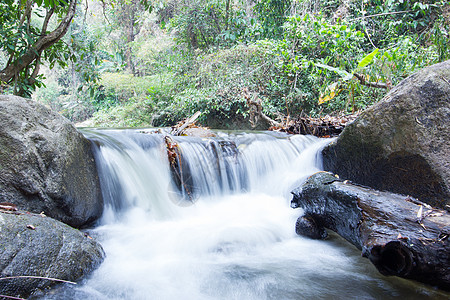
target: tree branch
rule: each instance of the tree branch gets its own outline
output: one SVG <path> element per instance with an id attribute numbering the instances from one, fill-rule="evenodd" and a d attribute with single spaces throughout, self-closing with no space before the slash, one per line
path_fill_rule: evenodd
<path id="1" fill-rule="evenodd" d="M 26 18 L 27 20 L 28 18 L 27 27 L 27 33 L 29 33 L 29 28 L 30 28 L 29 24 L 32 7 L 32 2 L 31 0 L 27 0 L 25 8 L 25 10 L 22 16 L 20 16 L 20 9 L 19 8 L 18 15 L 20 18 L 19 24 L 18 28 L 20 28 L 24 23 Z M 10 55 L 8 60 L 7 65 L 11 64 L 12 60 L 13 62 L 15 52 L 13 51 Z M 14 43 L 14 47 L 16 47 L 17 43 L 17 41 Z"/>
<path id="2" fill-rule="evenodd" d="M 252 127 L 256 127 L 258 122 L 260 118 L 264 120 L 266 122 L 272 127 L 279 127 L 280 123 L 272 119 L 263 113 L 263 109 L 261 104 L 261 100 L 258 97 L 258 93 L 255 93 L 251 99 L 246 90 L 246 94 L 244 96 L 247 100 L 247 104 L 249 108 L 250 123 L 252 124 Z"/>
<path id="3" fill-rule="evenodd" d="M 28 49 L 23 55 L 7 65 L 0 73 L 0 81 L 7 83 L 11 81 L 15 76 L 15 75 L 21 71 L 39 57 L 39 53 L 40 53 L 54 44 L 62 38 L 66 33 L 75 14 L 76 8 L 77 0 L 70 0 L 69 7 L 66 15 L 56 29 L 48 34 L 41 37 L 37 40 L 33 46 Z"/>
<path id="4" fill-rule="evenodd" d="M 48 9 L 42 26 L 41 35 L 44 36 L 47 30 L 48 25 L 49 21 L 55 10 L 53 7 L 49 10 Z"/>
<path id="5" fill-rule="evenodd" d="M 19 23 L 19 27 L 20 27 L 24 24 L 25 20 L 26 19 L 30 19 L 30 17 L 32 6 L 32 2 L 31 0 L 27 0 L 24 14 L 21 17 Z"/>
<path id="6" fill-rule="evenodd" d="M 357 73 L 352 74 L 359 80 L 360 84 L 361 84 L 368 87 L 380 88 L 387 89 L 389 88 L 387 84 L 386 83 L 374 82 L 367 82 L 364 76 L 364 75 L 359 74 Z"/>
<path id="7" fill-rule="evenodd" d="M 372 15 L 365 16 L 359 17 L 351 20 L 349 21 L 353 21 L 361 19 L 376 17 L 380 16 L 389 15 L 400 14 L 412 12 L 413 11 L 410 10 L 406 11 L 390 12 L 376 14 Z"/>

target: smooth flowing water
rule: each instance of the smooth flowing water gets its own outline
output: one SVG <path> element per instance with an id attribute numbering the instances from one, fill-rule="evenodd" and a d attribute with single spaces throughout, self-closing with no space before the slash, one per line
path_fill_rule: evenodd
<path id="1" fill-rule="evenodd" d="M 301 211 L 290 208 L 290 191 L 297 186 L 309 175 L 321 169 L 320 149 L 331 141 L 307 136 L 290 136 L 272 133 L 247 134 L 243 133 L 226 134 L 220 132 L 218 138 L 206 139 L 187 137 L 174 137 L 184 161 L 184 185 L 174 184 L 163 134 L 145 134 L 135 130 L 90 130 L 83 133 L 94 142 L 105 203 L 105 213 L 97 227 L 89 231 L 104 247 L 106 254 L 105 262 L 88 278 L 76 287 L 65 287 L 46 297 L 50 299 L 388 299 L 402 298 L 415 299 L 446 297 L 436 291 L 402 279 L 381 277 L 369 261 L 360 257 L 360 251 L 335 235 L 322 242 L 299 237 L 295 233 L 295 222 Z"/>

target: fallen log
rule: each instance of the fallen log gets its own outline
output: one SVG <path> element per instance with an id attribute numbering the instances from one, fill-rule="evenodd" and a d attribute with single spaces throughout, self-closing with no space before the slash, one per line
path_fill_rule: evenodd
<path id="1" fill-rule="evenodd" d="M 299 188 L 293 191 L 293 198 L 290 206 L 294 208 L 301 207 L 304 211 L 304 215 L 298 219 L 296 228 L 297 234 L 304 234 L 310 237 L 322 237 L 323 228 L 327 228 L 337 233 L 357 247 L 362 250 L 362 256 L 367 257 L 373 263 L 380 273 L 387 276 L 391 275 L 414 280 L 436 286 L 444 290 L 450 290 L 450 215 L 446 210 L 435 209 L 413 198 L 392 193 L 379 191 L 340 180 L 332 174 L 327 172 L 320 172 L 313 175 Z"/>

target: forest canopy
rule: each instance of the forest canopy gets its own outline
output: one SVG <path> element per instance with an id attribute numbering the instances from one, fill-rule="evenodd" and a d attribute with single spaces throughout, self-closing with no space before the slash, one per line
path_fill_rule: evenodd
<path id="1" fill-rule="evenodd" d="M 393 85 L 420 68 L 449 59 L 450 8 L 448 1 L 336 0 L 321 1 L 311 0 L 129 0 L 125 1 L 27 0 L 7 0 L 0 3 L 0 80 L 2 92 L 28 96 L 44 103 L 75 122 L 91 119 L 89 124 L 99 126 L 167 126 L 198 111 L 202 111 L 200 122 L 216 128 L 238 128 L 248 123 L 248 98 L 258 99 L 265 114 L 279 120 L 302 115 L 344 114 L 360 110 L 379 100 Z"/>

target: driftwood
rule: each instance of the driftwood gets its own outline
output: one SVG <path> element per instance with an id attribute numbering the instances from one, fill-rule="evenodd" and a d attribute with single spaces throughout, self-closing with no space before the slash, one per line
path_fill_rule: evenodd
<path id="1" fill-rule="evenodd" d="M 180 147 L 179 147 L 178 143 L 169 136 L 165 136 L 164 139 L 166 146 L 167 153 L 168 159 L 170 166 L 171 176 L 180 196 L 183 200 L 194 201 L 193 194 L 193 186 L 192 177 L 188 174 L 190 174 L 190 170 L 189 166 L 182 156 Z"/>
<path id="2" fill-rule="evenodd" d="M 245 87 L 243 90 L 243 96 L 246 100 L 247 105 L 249 109 L 249 120 L 253 128 L 255 128 L 262 123 L 267 126 L 268 130 L 284 132 L 291 134 L 313 135 L 319 137 L 333 137 L 337 136 L 342 132 L 346 125 L 356 120 L 357 114 L 347 115 L 339 117 L 326 115 L 327 116 L 314 118 L 309 116 L 301 116 L 292 120 L 289 115 L 285 116 L 279 113 L 277 118 L 280 122 L 274 120 L 265 114 L 264 113 L 261 99 L 258 97 L 258 93 L 251 94 Z"/>
<path id="3" fill-rule="evenodd" d="M 194 124 L 201 113 L 200 111 L 197 111 L 195 114 L 185 120 L 180 122 L 175 126 L 172 129 L 171 134 L 174 135 L 181 135 L 184 129 Z"/>
<path id="4" fill-rule="evenodd" d="M 202 138 L 211 137 L 217 136 L 212 131 L 205 127 L 200 126 L 195 124 L 198 118 L 202 114 L 198 110 L 194 115 L 182 121 L 178 122 L 178 124 L 172 127 L 170 134 L 174 136 L 193 136 Z"/>
<path id="5" fill-rule="evenodd" d="M 314 118 L 307 116 L 302 116 L 292 120 L 287 120 L 279 125 L 281 126 L 273 126 L 268 130 L 285 132 L 291 134 L 313 135 L 319 137 L 335 137 L 339 135 L 343 130 L 347 124 L 349 124 L 355 120 L 358 114 L 353 114 L 340 117 L 334 117 L 329 115 L 322 117 Z"/>
<path id="6" fill-rule="evenodd" d="M 305 214 L 297 220 L 296 232 L 315 238 L 323 237 L 323 228 L 327 228 L 337 233 L 357 247 L 362 250 L 362 255 L 368 258 L 383 275 L 392 275 L 415 280 L 435 286 L 445 290 L 450 290 L 450 214 L 444 210 L 435 209 L 410 197 L 375 190 L 340 180 L 330 173 L 326 172 L 320 172 L 313 175 L 299 188 L 293 191 L 292 208 L 300 207 L 304 209 Z"/>

